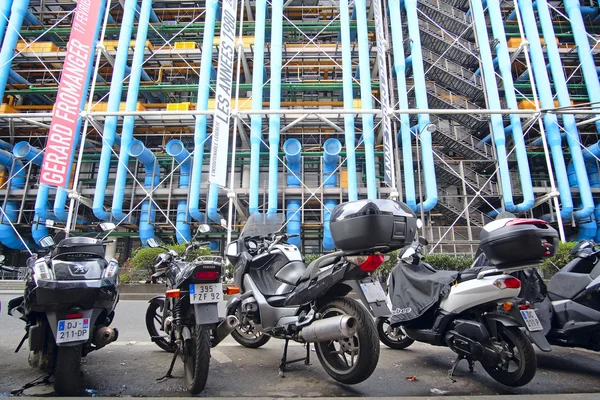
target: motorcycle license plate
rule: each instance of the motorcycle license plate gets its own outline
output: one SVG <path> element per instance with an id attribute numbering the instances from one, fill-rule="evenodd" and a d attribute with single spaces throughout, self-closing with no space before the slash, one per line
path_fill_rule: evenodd
<path id="1" fill-rule="evenodd" d="M 215 303 L 223 301 L 223 291 L 221 283 L 209 283 L 207 284 L 190 284 L 190 303 L 194 304 L 211 303 Z"/>
<path id="2" fill-rule="evenodd" d="M 83 318 L 79 319 L 75 319 L 63 320 L 58 321 L 58 326 L 57 330 L 56 343 L 66 343 L 70 342 L 88 340 L 90 332 L 89 318 Z"/>
<path id="3" fill-rule="evenodd" d="M 527 329 L 532 332 L 543 330 L 543 327 L 541 323 L 534 310 L 520 310 L 521 314 L 526 324 Z"/>
<path id="4" fill-rule="evenodd" d="M 386 297 L 385 293 L 382 288 L 380 283 L 377 280 L 376 282 L 360 283 L 361 290 L 362 290 L 366 298 L 367 302 L 374 303 L 380 301 L 386 301 Z"/>

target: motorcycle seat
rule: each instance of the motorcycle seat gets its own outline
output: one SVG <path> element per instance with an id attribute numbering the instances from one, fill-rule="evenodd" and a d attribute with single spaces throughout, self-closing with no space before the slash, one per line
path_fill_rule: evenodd
<path id="1" fill-rule="evenodd" d="M 339 261 L 345 253 L 342 251 L 338 251 L 336 252 L 327 254 L 311 262 L 307 267 L 303 274 L 298 281 L 298 284 L 304 281 L 315 278 L 320 268 L 333 264 Z"/>
<path id="2" fill-rule="evenodd" d="M 457 278 L 457 282 L 459 283 L 468 281 L 476 279 L 479 273 L 484 270 L 488 269 L 492 269 L 494 267 L 484 266 L 482 267 L 476 267 L 467 269 L 460 272 Z"/>

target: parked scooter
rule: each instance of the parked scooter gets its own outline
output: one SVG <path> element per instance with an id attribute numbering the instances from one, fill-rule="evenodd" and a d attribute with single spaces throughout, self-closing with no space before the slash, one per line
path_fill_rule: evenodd
<path id="1" fill-rule="evenodd" d="M 234 329 L 238 322 L 237 318 L 232 315 L 225 318 L 219 318 L 219 305 L 223 303 L 224 292 L 221 281 L 224 263 L 222 257 L 210 256 L 200 256 L 190 263 L 186 261 L 189 251 L 199 248 L 202 243 L 188 243 L 182 257 L 175 251 L 162 246 L 156 239 L 152 238 L 147 240 L 149 247 L 162 248 L 167 251 L 157 257 L 152 280 L 164 278 L 167 286 L 166 296 L 157 296 L 151 300 L 146 313 L 146 326 L 153 342 L 166 351 L 174 353 L 173 358 L 165 378 L 170 378 L 178 354 L 184 363 L 184 372 L 186 385 L 190 393 L 197 394 L 203 390 L 207 382 L 210 360 L 210 348 L 217 345 Z M 205 233 L 211 228 L 207 225 L 201 225 L 200 232 Z"/>
<path id="2" fill-rule="evenodd" d="M 50 235 L 40 239 L 40 246 L 52 248 L 51 252 L 46 256 L 37 260 L 27 275 L 24 295 L 9 301 L 8 314 L 19 318 L 26 323 L 26 333 L 16 349 L 17 353 L 28 338 L 29 348 L 29 364 L 54 377 L 55 392 L 60 395 L 73 395 L 78 393 L 81 358 L 117 340 L 118 330 L 109 327 L 114 318 L 114 311 L 119 298 L 118 287 L 119 280 L 118 275 L 119 265 L 116 259 L 105 260 L 105 245 L 112 241 L 85 237 L 69 237 L 56 244 Z M 114 224 L 102 223 L 98 227 L 104 231 L 114 229 Z"/>
<path id="3" fill-rule="evenodd" d="M 286 340 L 280 365 L 280 374 L 283 375 L 288 364 L 301 361 L 310 363 L 310 343 L 314 343 L 318 359 L 327 373 L 337 381 L 347 384 L 356 384 L 368 378 L 376 367 L 379 356 L 379 343 L 372 317 L 367 309 L 375 316 L 385 315 L 389 310 L 385 303 L 385 295 L 379 283 L 370 276 L 384 261 L 384 256 L 376 253 L 389 251 L 407 245 L 415 235 L 417 219 L 407 206 L 390 200 L 361 200 L 337 205 L 331 213 L 330 226 L 334 243 L 340 250 L 323 256 L 306 266 L 299 248 L 286 242 L 294 235 L 280 233 L 284 220 L 283 215 L 253 214 L 246 223 L 239 239 L 230 243 L 226 251 L 227 257 L 235 266 L 235 285 L 241 288 L 241 295 L 229 299 L 227 314 L 238 316 L 240 323 L 231 336 L 245 347 L 257 348 L 265 344 L 272 337 Z M 306 357 L 290 362 L 287 358 L 288 343 L 291 340 L 306 344 Z M 367 308 L 346 295 L 353 289 Z"/>
<path id="4" fill-rule="evenodd" d="M 451 377 L 460 360 L 467 359 L 471 372 L 474 367 L 474 362 L 479 361 L 491 377 L 502 384 L 515 387 L 524 385 L 532 380 L 536 372 L 536 355 L 529 339 L 545 352 L 551 349 L 542 331 L 542 326 L 535 312 L 527 301 L 517 298 L 522 282 L 506 273 L 512 270 L 524 268 L 511 261 L 512 254 L 504 255 L 505 260 L 494 268 L 468 270 L 461 273 L 452 271 L 437 271 L 423 261 L 422 247 L 428 243 L 423 237 L 399 256 L 401 260 L 392 272 L 389 283 L 390 300 L 393 306 L 388 328 L 378 320 L 384 330 L 393 333 L 389 337 L 398 348 L 408 347 L 415 340 L 439 346 L 447 346 L 458 354 L 450 372 Z M 557 244 L 557 233 L 540 229 L 533 236 L 520 238 L 525 250 L 513 247 L 512 252 L 526 251 L 535 252 L 535 257 L 552 256 Z M 482 250 L 493 257 L 503 257 L 498 251 L 508 251 L 506 246 L 512 246 L 520 239 L 515 235 L 504 235 L 504 242 L 494 235 L 492 240 L 486 240 L 488 233 L 496 231 L 492 222 L 485 227 L 482 236 L 487 244 Z"/>

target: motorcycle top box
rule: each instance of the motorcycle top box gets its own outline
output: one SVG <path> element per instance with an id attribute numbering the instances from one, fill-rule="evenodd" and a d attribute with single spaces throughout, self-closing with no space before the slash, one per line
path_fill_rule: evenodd
<path id="1" fill-rule="evenodd" d="M 390 200 L 359 200 L 340 204 L 335 207 L 331 213 L 330 226 L 332 238 L 336 247 L 347 253 L 357 253 L 368 250 L 372 252 L 377 251 L 384 253 L 404 247 L 411 243 L 415 236 L 417 229 L 417 218 L 411 209 L 406 204 Z"/>
<path id="2" fill-rule="evenodd" d="M 545 221 L 536 219 L 510 218 L 504 218 L 492 222 L 484 226 L 480 235 L 480 246 L 479 251 L 483 252 L 492 265 L 498 268 L 510 268 L 542 263 L 543 259 L 554 255 L 558 246 L 558 232 Z"/>

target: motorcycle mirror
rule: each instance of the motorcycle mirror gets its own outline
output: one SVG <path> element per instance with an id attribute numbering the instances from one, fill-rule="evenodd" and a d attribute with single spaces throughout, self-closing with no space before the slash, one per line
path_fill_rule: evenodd
<path id="1" fill-rule="evenodd" d="M 51 247 L 55 245 L 55 242 L 52 236 L 48 235 L 43 237 L 37 242 L 39 246 L 44 247 Z"/>
<path id="2" fill-rule="evenodd" d="M 206 233 L 210 231 L 210 226 L 206 224 L 201 224 L 198 228 L 198 232 L 202 233 Z"/>
<path id="3" fill-rule="evenodd" d="M 0 255 L 0 263 L 3 263 L 4 262 L 6 257 L 4 255 Z"/>
<path id="4" fill-rule="evenodd" d="M 161 245 L 159 241 L 157 239 L 153 238 L 149 238 L 146 243 L 147 243 L 148 246 L 152 248 L 157 248 L 161 247 Z"/>
<path id="5" fill-rule="evenodd" d="M 416 253 L 415 249 L 411 247 L 411 248 L 406 249 L 403 254 L 402 253 L 401 259 L 407 261 L 412 261 L 412 258 Z"/>
<path id="6" fill-rule="evenodd" d="M 110 222 L 101 222 L 103 223 L 99 223 L 96 228 L 98 231 L 105 232 L 113 230 L 117 227 L 116 226 L 114 223 Z"/>
<path id="7" fill-rule="evenodd" d="M 427 239 L 423 237 L 419 237 L 418 240 L 419 244 L 423 246 L 427 246 L 429 243 Z"/>
<path id="8" fill-rule="evenodd" d="M 417 223 L 416 224 L 418 229 L 421 229 L 423 227 L 423 223 L 421 219 L 419 219 L 421 218 L 417 219 Z"/>
<path id="9" fill-rule="evenodd" d="M 238 243 L 235 241 L 229 244 L 226 249 L 226 254 L 227 256 L 236 257 L 238 254 Z"/>

